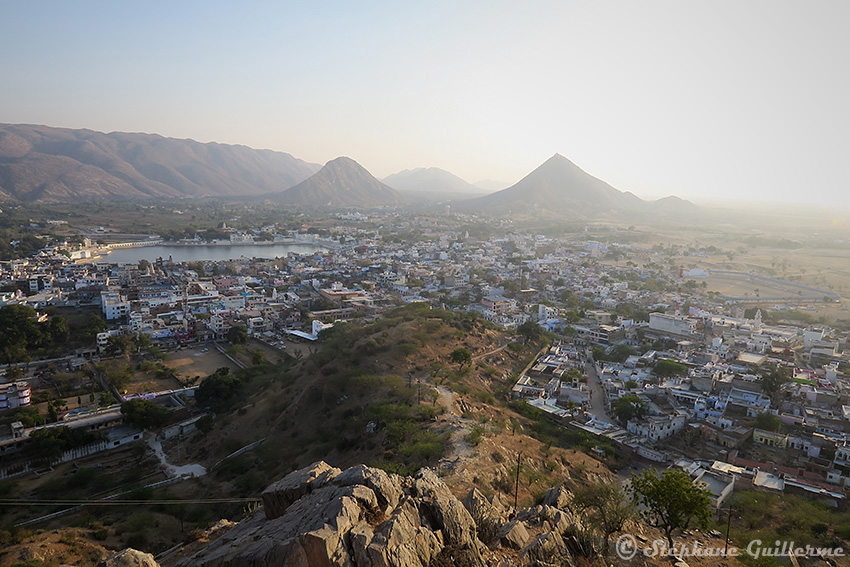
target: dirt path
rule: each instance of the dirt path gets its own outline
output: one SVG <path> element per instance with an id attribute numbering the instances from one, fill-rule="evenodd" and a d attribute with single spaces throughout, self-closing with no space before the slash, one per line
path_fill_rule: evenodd
<path id="1" fill-rule="evenodd" d="M 473 356 L 471 360 L 476 361 L 497 353 L 503 350 L 507 347 L 512 343 L 517 342 L 515 339 L 508 342 L 501 346 L 500 346 L 493 350 Z"/>
<path id="2" fill-rule="evenodd" d="M 451 436 L 449 442 L 449 449 L 445 456 L 438 463 L 437 470 L 455 470 L 474 455 L 476 449 L 463 439 L 470 432 L 475 420 L 463 418 L 455 398 L 455 394 L 450 388 L 440 385 L 434 385 L 427 376 L 421 382 L 434 386 L 439 395 L 437 402 L 446 409 L 446 413 L 441 416 L 441 421 L 445 423 L 447 427 L 451 429 Z"/>

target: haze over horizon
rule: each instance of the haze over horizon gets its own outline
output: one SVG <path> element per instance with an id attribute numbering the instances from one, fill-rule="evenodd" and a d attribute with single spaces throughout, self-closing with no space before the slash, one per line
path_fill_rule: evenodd
<path id="1" fill-rule="evenodd" d="M 843 28 L 850 15 L 850 4 L 833 0 L 811 4 L 783 1 L 688 3 L 669 1 L 545 2 L 523 5 L 505 2 L 360 3 L 286 4 L 259 2 L 236 6 L 222 1 L 136 4 L 89 2 L 6 3 L 0 9 L 5 26 L 0 45 L 9 56 L 0 65 L 5 81 L 0 93 L 0 122 L 153 134 L 277 150 L 320 165 L 338 156 L 350 156 L 380 179 L 405 169 L 438 166 L 473 183 L 487 178 L 513 184 L 557 152 L 594 176 L 648 200 L 671 194 L 698 202 L 728 199 L 850 207 L 846 156 L 850 147 L 850 84 L 841 71 L 850 40 Z"/>

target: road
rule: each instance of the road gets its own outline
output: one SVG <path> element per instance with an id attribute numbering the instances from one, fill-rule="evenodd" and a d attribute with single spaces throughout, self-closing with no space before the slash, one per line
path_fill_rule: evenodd
<path id="1" fill-rule="evenodd" d="M 588 386 L 591 392 L 590 407 L 590 412 L 596 419 L 607 422 L 611 422 L 611 418 L 608 415 L 605 408 L 605 395 L 599 378 L 592 363 L 586 363 L 586 374 L 588 377 Z"/>
<path id="2" fill-rule="evenodd" d="M 199 477 L 206 474 L 206 469 L 202 465 L 196 464 L 191 464 L 179 466 L 169 464 L 161 444 L 155 435 L 149 434 L 146 437 L 147 445 L 152 449 L 161 462 L 161 467 L 166 476 L 170 478 L 181 477 L 185 475 L 192 477 Z"/>

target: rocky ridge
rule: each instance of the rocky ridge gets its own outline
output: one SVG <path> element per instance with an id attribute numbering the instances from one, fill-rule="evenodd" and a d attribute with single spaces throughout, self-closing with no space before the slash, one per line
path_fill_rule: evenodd
<path id="1" fill-rule="evenodd" d="M 151 134 L 113 132 L 107 133 L 32 125 L 0 124 L 0 202 L 63 202 L 98 199 L 196 198 L 218 196 L 241 197 L 279 192 L 308 178 L 320 169 L 320 165 L 305 162 L 286 153 L 267 150 L 257 150 L 242 146 L 174 139 Z"/>
<path id="2" fill-rule="evenodd" d="M 263 506 L 246 519 L 212 539 L 200 549 L 185 549 L 160 560 L 165 567 L 309 567 L 315 566 L 360 567 L 456 567 L 573 565 L 569 534 L 582 527 L 580 521 L 569 509 L 570 493 L 560 486 L 549 490 L 541 506 L 513 511 L 496 498 L 487 498 L 474 488 L 461 503 L 433 470 L 423 468 L 412 477 L 403 477 L 361 465 L 343 471 L 320 461 L 290 474 L 267 487 L 262 495 Z"/>

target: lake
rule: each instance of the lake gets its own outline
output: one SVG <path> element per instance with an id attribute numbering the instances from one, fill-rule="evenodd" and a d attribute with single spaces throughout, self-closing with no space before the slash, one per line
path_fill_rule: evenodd
<path id="1" fill-rule="evenodd" d="M 195 261 L 225 261 L 242 257 L 251 258 L 273 258 L 285 256 L 290 252 L 301 254 L 310 254 L 327 251 L 325 247 L 311 243 L 278 243 L 269 245 L 194 245 L 190 246 L 168 245 L 160 245 L 144 247 L 116 249 L 98 261 L 108 263 L 136 263 L 143 259 L 154 262 L 158 257 L 168 261 L 169 255 L 175 263 Z"/>

